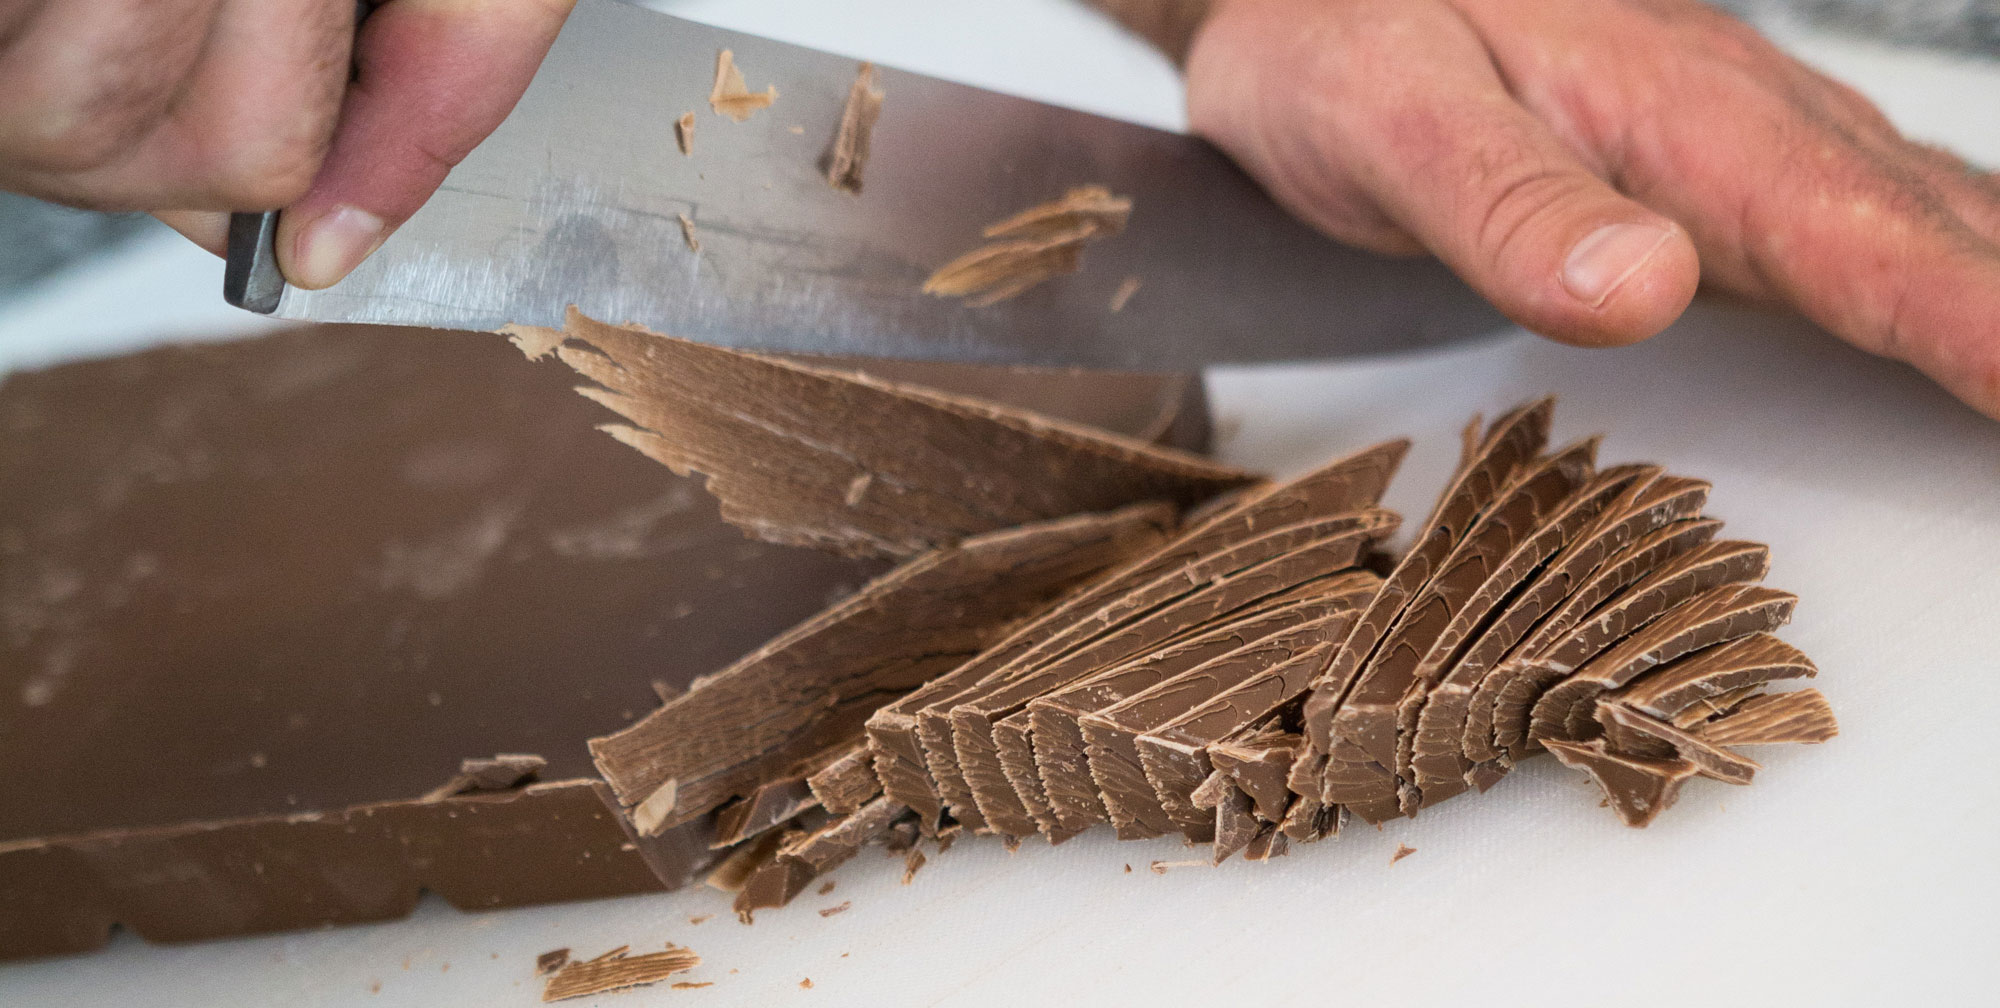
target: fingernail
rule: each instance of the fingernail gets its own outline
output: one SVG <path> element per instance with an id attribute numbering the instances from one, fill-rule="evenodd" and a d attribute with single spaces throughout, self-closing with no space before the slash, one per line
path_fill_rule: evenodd
<path id="1" fill-rule="evenodd" d="M 1631 276 L 1640 271 L 1667 241 L 1672 232 L 1654 224 L 1618 223 L 1602 227 L 1585 237 L 1572 248 L 1565 262 L 1561 277 L 1563 285 L 1573 296 L 1595 308 L 1603 305 Z"/>
<path id="2" fill-rule="evenodd" d="M 378 247 L 386 236 L 386 225 L 381 218 L 353 206 L 341 205 L 307 226 L 297 239 L 296 274 L 287 278 L 296 286 L 307 289 L 320 289 L 331 286 L 345 276 Z"/>

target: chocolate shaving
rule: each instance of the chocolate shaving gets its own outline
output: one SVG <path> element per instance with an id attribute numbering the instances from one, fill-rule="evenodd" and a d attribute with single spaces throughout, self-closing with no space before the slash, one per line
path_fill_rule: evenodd
<path id="1" fill-rule="evenodd" d="M 1388 864 L 1392 865 L 1416 852 L 1416 849 L 1399 843 L 1397 848 L 1393 853 Z"/>
<path id="2" fill-rule="evenodd" d="M 818 911 L 819 916 L 823 918 L 830 917 L 845 912 L 851 908 L 851 901 L 844 901 L 841 903 L 831 907 L 824 908 Z"/>
<path id="3" fill-rule="evenodd" d="M 628 954 L 629 946 L 622 946 L 588 961 L 570 961 L 561 966 L 547 979 L 542 996 L 545 1003 L 653 984 L 674 974 L 688 971 L 701 964 L 701 958 L 689 949 L 669 944 L 664 951 L 633 956 Z"/>
<path id="4" fill-rule="evenodd" d="M 715 76 L 709 100 L 712 109 L 716 114 L 726 116 L 740 123 L 746 121 L 756 112 L 772 105 L 779 96 L 775 85 L 768 86 L 762 93 L 748 91 L 744 76 L 736 64 L 731 50 L 723 49 L 718 52 Z"/>
<path id="5" fill-rule="evenodd" d="M 534 780 L 547 763 L 542 756 L 530 754 L 500 754 L 489 758 L 468 758 L 462 761 L 459 772 L 451 780 L 425 795 L 421 800 L 434 801 L 470 792 L 507 791 Z"/>
<path id="6" fill-rule="evenodd" d="M 1712 744 L 1734 746 L 1823 743 L 1838 734 L 1835 719 L 1822 694 L 1816 688 L 1792 692 L 1751 697 L 1728 713 L 1695 729 L 1695 735 Z"/>
<path id="7" fill-rule="evenodd" d="M 544 976 L 555 972 L 569 962 L 571 952 L 570 948 L 565 947 L 544 952 L 537 957 L 535 967 L 535 975 Z"/>
<path id="8" fill-rule="evenodd" d="M 1109 303 L 1109 310 L 1113 313 L 1121 312 L 1141 287 L 1141 279 L 1137 276 L 1126 276 L 1114 291 Z"/>
<path id="9" fill-rule="evenodd" d="M 685 243 L 691 252 L 697 253 L 701 252 L 701 243 L 697 235 L 695 225 L 692 219 L 685 213 L 676 214 L 684 239 Z"/>
<path id="10" fill-rule="evenodd" d="M 637 424 L 604 429 L 679 473 L 704 472 L 727 520 L 768 541 L 827 548 L 855 555 L 907 557 L 972 535 L 1151 499 L 1185 505 L 1252 480 L 1250 475 L 1192 456 L 1021 411 L 767 356 L 741 353 L 594 322 L 572 310 L 562 359 L 600 384 L 581 391 Z M 848 487 L 865 475 L 873 487 L 856 505 L 847 503 Z"/>
<path id="11" fill-rule="evenodd" d="M 826 179 L 834 189 L 858 195 L 863 188 L 863 170 L 868 158 L 873 128 L 881 110 L 885 94 L 875 87 L 876 69 L 872 63 L 863 62 L 851 87 L 839 121 L 839 125 L 825 160 Z"/>
<path id="12" fill-rule="evenodd" d="M 1032 207 L 987 227 L 982 235 L 992 241 L 940 267 L 924 282 L 923 291 L 938 297 L 959 297 L 978 308 L 1018 295 L 1052 276 L 1075 271 L 1080 265 L 1083 245 L 1121 232 L 1133 208 L 1130 198 L 1116 196 L 1102 186 L 1090 185 L 1070 189 L 1060 199 Z"/>

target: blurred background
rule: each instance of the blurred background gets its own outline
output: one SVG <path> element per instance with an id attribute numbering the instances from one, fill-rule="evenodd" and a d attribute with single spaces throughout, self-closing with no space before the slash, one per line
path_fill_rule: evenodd
<path id="1" fill-rule="evenodd" d="M 1183 125 L 1178 82 L 1171 67 L 1136 41 L 1114 38 L 1117 29 L 1070 0 L 1013 0 L 1005 5 L 878 0 L 829 6 L 816 0 L 656 0 L 649 4 L 684 16 L 864 58 L 884 58 L 888 36 L 895 36 L 893 64 L 929 73 L 1168 128 Z M 227 308 L 219 298 L 220 265 L 142 214 L 92 214 L 0 192 L 0 372 L 132 349 L 143 343 L 181 336 L 217 337 L 260 330 L 264 322 Z M 1818 67 L 1855 85 L 1879 103 L 1904 130 L 1920 139 L 1947 143 L 1978 165 L 2000 165 L 2000 0 L 1718 0 Z"/>

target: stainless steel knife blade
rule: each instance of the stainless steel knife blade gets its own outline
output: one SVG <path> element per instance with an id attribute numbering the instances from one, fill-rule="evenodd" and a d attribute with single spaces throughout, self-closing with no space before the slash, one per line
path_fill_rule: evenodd
<path id="1" fill-rule="evenodd" d="M 1339 246 L 1294 220 L 1216 149 L 1197 139 L 882 67 L 876 84 L 886 95 L 859 195 L 834 190 L 820 168 L 858 68 L 856 61 L 687 21 L 611 0 L 581 0 L 517 109 L 447 179 L 437 194 L 349 278 L 323 292 L 284 287 L 271 313 L 283 318 L 483 329 L 514 323 L 557 326 L 570 303 L 592 316 L 731 347 L 864 356 L 1154 369 L 1382 353 L 1443 344 L 1503 328 L 1505 320 L 1434 261 L 1381 258 Z M 1081 269 L 984 308 L 920 292 L 931 271 L 980 243 L 983 226 L 1082 184 L 1098 184 L 1135 201 L 1127 230 L 1087 247 Z M 778 101 L 741 124 L 711 111 L 707 102 L 719 50 L 732 50 L 753 91 L 775 83 Z M 697 117 L 691 154 L 679 152 L 673 123 L 686 111 Z M 1113 294 L 1131 277 L 1141 285 L 1121 310 L 1112 311 Z M 690 250 L 678 219 L 691 219 L 702 246 Z"/>

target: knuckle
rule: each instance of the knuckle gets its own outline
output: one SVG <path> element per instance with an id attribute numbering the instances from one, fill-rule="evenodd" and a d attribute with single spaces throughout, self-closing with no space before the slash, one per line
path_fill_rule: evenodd
<path id="1" fill-rule="evenodd" d="M 292 204 L 305 195 L 317 173 L 323 152 L 319 146 L 291 140 L 278 140 L 255 145 L 237 153 L 214 181 L 217 197 L 233 209 L 273 209 Z"/>
<path id="2" fill-rule="evenodd" d="M 171 89 L 157 86 L 145 77 L 111 69 L 78 82 L 67 81 L 41 101 L 39 109 L 30 114 L 15 156 L 36 168 L 48 171 L 86 171 L 106 167 L 125 157 L 164 120 L 171 98 Z"/>

